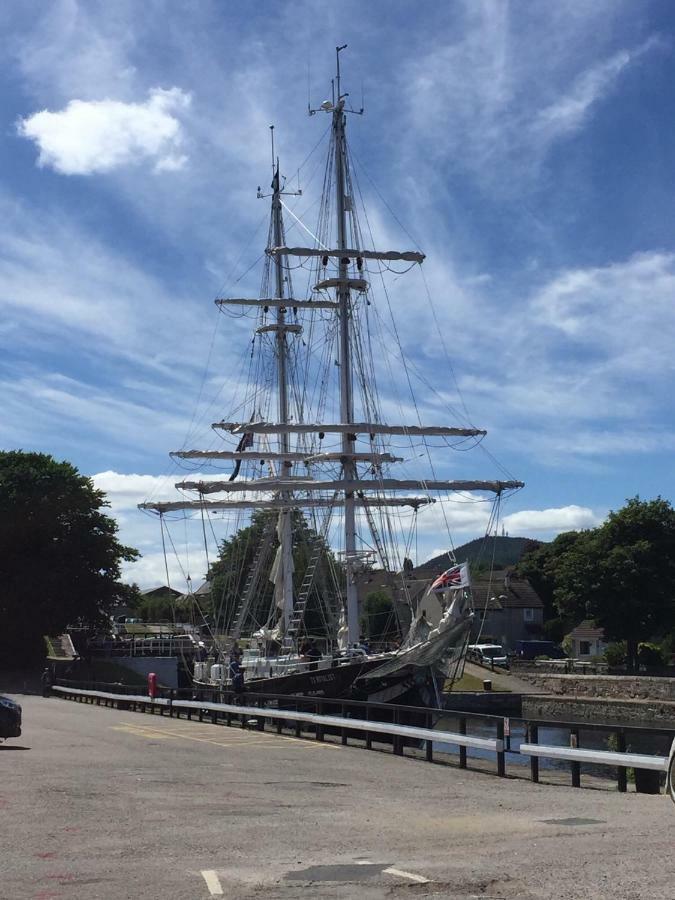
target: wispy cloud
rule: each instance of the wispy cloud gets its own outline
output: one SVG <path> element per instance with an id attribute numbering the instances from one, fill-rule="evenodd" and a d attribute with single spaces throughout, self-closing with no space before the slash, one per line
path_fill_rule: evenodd
<path id="1" fill-rule="evenodd" d="M 587 4 L 583 11 L 578 4 L 565 5 L 550 15 L 538 16 L 506 4 L 486 2 L 465 5 L 463 27 L 449 37 L 441 31 L 424 53 L 404 65 L 401 79 L 407 111 L 413 126 L 401 138 L 408 153 L 419 156 L 419 145 L 424 138 L 427 161 L 448 160 L 454 170 L 469 171 L 477 183 L 499 190 L 509 190 L 515 181 L 532 181 L 553 144 L 571 136 L 590 123 L 595 109 L 616 90 L 622 74 L 649 53 L 666 44 L 659 34 L 602 56 L 604 45 L 598 23 L 608 13 L 607 4 Z M 508 169 L 508 179 L 500 178 Z"/>
<path id="2" fill-rule="evenodd" d="M 549 105 L 539 110 L 534 117 L 529 130 L 530 136 L 545 145 L 574 132 L 581 128 L 590 116 L 594 106 L 599 103 L 616 87 L 619 77 L 625 69 L 651 50 L 663 45 L 662 39 L 652 36 L 633 49 L 625 49 L 594 65 L 578 74 L 568 90 L 563 92 Z"/>
<path id="3" fill-rule="evenodd" d="M 110 172 L 115 169 L 149 160 L 154 163 L 156 171 L 176 171 L 185 165 L 188 157 L 181 153 L 184 137 L 179 116 L 190 104 L 191 96 L 176 87 L 166 90 L 154 87 L 144 103 L 127 103 L 109 99 L 94 101 L 71 100 L 64 109 L 54 112 L 43 110 L 20 120 L 17 127 L 20 135 L 34 141 L 39 148 L 38 165 L 52 168 L 63 175 L 87 175 Z"/>
<path id="4" fill-rule="evenodd" d="M 571 269 L 560 273 L 538 291 L 531 300 L 532 311 L 540 324 L 549 327 L 578 347 L 593 349 L 600 363 L 609 365 L 604 377 L 617 377 L 620 373 L 641 375 L 648 372 L 650 378 L 659 380 L 672 375 L 675 365 L 672 349 L 675 338 L 675 254 L 654 251 L 636 254 L 627 260 L 585 269 Z"/>

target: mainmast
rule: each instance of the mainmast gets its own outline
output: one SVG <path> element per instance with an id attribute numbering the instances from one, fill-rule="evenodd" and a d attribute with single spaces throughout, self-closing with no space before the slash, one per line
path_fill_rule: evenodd
<path id="1" fill-rule="evenodd" d="M 349 257 L 340 256 L 338 270 L 338 284 L 336 288 L 336 297 L 338 304 L 339 332 L 340 416 L 342 424 L 351 424 L 354 419 L 352 368 L 350 350 L 350 330 L 351 298 L 348 274 Z M 339 52 L 347 46 L 336 47 L 337 69 L 336 83 L 337 89 L 336 103 L 333 113 L 333 127 L 335 146 L 335 174 L 337 227 L 337 249 L 341 251 L 347 250 L 346 173 L 346 141 L 345 137 L 346 117 L 344 110 L 346 95 L 341 95 Z M 354 567 L 356 560 L 356 530 L 354 492 L 347 490 L 344 496 L 344 523 L 345 545 L 347 636 L 350 645 L 359 641 L 359 623 L 357 587 L 354 576 Z M 355 435 L 349 431 L 342 434 L 343 476 L 346 482 L 356 481 L 356 467 L 353 457 L 355 446 Z"/>

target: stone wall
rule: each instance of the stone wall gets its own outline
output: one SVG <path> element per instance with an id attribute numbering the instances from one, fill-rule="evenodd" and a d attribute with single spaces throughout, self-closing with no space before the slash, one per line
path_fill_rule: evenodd
<path id="1" fill-rule="evenodd" d="M 587 722 L 597 724 L 613 724 L 675 729 L 675 703 L 655 700 L 619 700 L 543 695 L 524 695 L 522 702 L 522 717 L 527 720 L 538 719 L 545 721 L 576 722 Z"/>
<path id="2" fill-rule="evenodd" d="M 658 678 L 642 676 L 607 676 L 542 674 L 518 671 L 518 677 L 530 683 L 535 688 L 557 696 L 638 700 L 656 700 L 670 702 L 675 702 L 675 678 Z"/>

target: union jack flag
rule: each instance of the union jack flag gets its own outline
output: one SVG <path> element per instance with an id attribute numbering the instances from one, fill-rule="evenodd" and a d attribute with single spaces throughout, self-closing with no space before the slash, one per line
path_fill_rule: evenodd
<path id="1" fill-rule="evenodd" d="M 434 580 L 429 589 L 431 591 L 438 592 L 450 589 L 458 589 L 470 586 L 468 563 L 462 563 L 454 566 L 444 572 Z"/>

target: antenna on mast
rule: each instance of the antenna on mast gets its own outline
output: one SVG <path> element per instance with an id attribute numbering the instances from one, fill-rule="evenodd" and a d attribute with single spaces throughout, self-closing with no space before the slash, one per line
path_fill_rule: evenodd
<path id="1" fill-rule="evenodd" d="M 324 100 L 316 110 L 311 107 L 311 101 L 308 110 L 308 114 L 312 116 L 319 112 L 325 112 L 333 114 L 339 108 L 342 112 L 358 115 L 362 115 L 364 111 L 362 96 L 362 106 L 360 110 L 356 110 L 351 108 L 347 109 L 344 104 L 344 100 L 349 96 L 348 92 L 341 93 L 341 80 L 340 63 L 339 54 L 349 45 L 346 44 L 336 47 L 336 76 L 331 80 L 332 100 Z M 362 86 L 362 94 L 363 96 L 363 84 Z"/>
<path id="2" fill-rule="evenodd" d="M 273 124 L 268 127 L 270 128 L 271 140 L 272 159 L 273 177 L 275 172 L 275 158 L 274 135 L 274 126 Z"/>
<path id="3" fill-rule="evenodd" d="M 340 86 L 340 65 L 339 54 L 342 50 L 346 49 L 348 45 L 344 44 L 336 47 L 336 73 L 337 95 L 337 102 L 339 103 L 342 98 Z"/>

